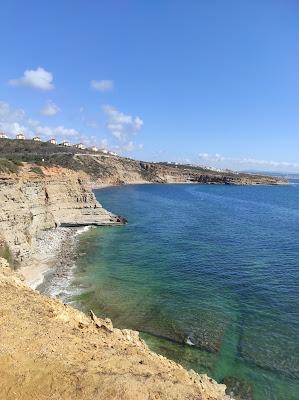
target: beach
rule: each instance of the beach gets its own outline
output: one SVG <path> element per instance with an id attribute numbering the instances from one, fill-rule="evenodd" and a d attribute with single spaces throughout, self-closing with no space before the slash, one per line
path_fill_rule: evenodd
<path id="1" fill-rule="evenodd" d="M 48 295 L 59 298 L 66 295 L 66 289 L 71 279 L 77 255 L 76 250 L 78 242 L 78 235 L 88 230 L 91 227 L 69 228 L 60 227 L 52 229 L 41 232 L 34 241 L 33 246 L 32 257 L 28 263 L 20 268 L 19 271 L 24 277 L 26 282 L 32 289 L 36 289 L 41 292 Z"/>

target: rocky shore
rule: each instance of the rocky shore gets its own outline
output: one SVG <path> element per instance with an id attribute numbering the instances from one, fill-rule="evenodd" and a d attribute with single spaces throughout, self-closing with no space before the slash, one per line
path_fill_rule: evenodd
<path id="1" fill-rule="evenodd" d="M 30 263 L 21 267 L 19 271 L 24 277 L 27 284 L 33 289 L 37 289 L 43 293 L 59 298 L 70 280 L 76 256 L 76 252 L 77 236 L 83 228 L 67 228 L 59 227 L 46 231 L 40 232 L 36 239 L 35 250 L 31 258 Z M 56 289 L 54 293 L 53 288 Z"/>
<path id="2" fill-rule="evenodd" d="M 40 232 L 59 227 L 81 227 L 93 225 L 97 226 L 118 225 L 125 223 L 124 219 L 111 213 L 103 208 L 96 200 L 88 184 L 88 179 L 86 175 L 59 167 L 43 168 L 26 164 L 16 173 L 0 173 L 0 257 L 3 253 L 16 268 L 31 263 L 37 250 Z"/>

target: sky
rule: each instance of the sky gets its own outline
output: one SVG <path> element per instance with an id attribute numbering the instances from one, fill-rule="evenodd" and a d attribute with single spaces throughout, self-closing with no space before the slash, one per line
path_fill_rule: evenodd
<path id="1" fill-rule="evenodd" d="M 0 6 L 1 19 L 0 30 L 0 130 L 12 136 L 21 130 L 28 138 L 39 134 L 45 141 L 53 136 L 60 140 L 66 139 L 74 143 L 83 142 L 89 146 L 105 147 L 132 158 L 154 161 L 174 161 L 241 170 L 282 171 L 299 172 L 299 2 L 295 0 L 212 0 L 144 0 L 94 1 L 68 0 L 60 1 L 2 0 Z"/>

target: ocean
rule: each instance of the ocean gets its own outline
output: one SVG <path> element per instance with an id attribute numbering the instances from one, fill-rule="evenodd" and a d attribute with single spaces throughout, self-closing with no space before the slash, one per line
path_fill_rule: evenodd
<path id="1" fill-rule="evenodd" d="M 206 373 L 220 382 L 224 382 L 237 399 L 272 400 L 299 400 L 299 180 L 288 186 L 246 186 L 182 184 L 172 185 L 132 185 L 95 190 L 95 195 L 104 207 L 127 218 L 128 225 L 92 229 L 79 235 L 79 253 L 68 300 L 85 311 L 92 309 L 97 315 L 111 318 L 115 327 L 137 329 L 151 349 L 200 373 Z"/>

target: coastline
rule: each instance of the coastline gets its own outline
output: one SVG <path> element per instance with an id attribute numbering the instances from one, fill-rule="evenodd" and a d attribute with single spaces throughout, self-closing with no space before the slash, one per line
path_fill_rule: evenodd
<path id="1" fill-rule="evenodd" d="M 77 241 L 76 237 L 82 233 L 93 227 L 87 225 L 82 227 L 60 227 L 42 231 L 35 239 L 33 244 L 32 257 L 26 265 L 20 267 L 18 271 L 24 276 L 26 284 L 30 287 L 53 297 L 63 297 L 69 294 L 66 290 L 66 286 L 71 280 L 75 266 L 75 262 L 77 257 Z M 141 181 L 139 182 L 129 182 L 117 184 L 110 183 L 98 185 L 92 185 L 92 190 L 99 190 L 109 188 L 131 185 L 157 185 L 211 185 L 212 183 L 183 182 L 163 183 Z M 256 186 L 273 186 L 268 184 L 253 185 Z M 281 183 L 276 186 L 293 184 L 289 182 L 285 184 Z M 248 186 L 246 185 L 232 185 L 235 186 Z M 217 185 L 225 185 L 220 183 Z"/>
<path id="2" fill-rule="evenodd" d="M 91 190 L 99 190 L 107 188 L 116 187 L 135 185 L 187 185 L 216 186 L 214 185 L 222 186 L 226 185 L 227 186 L 252 186 L 256 187 L 275 186 L 288 186 L 293 184 L 296 185 L 296 184 L 289 181 L 285 182 L 278 182 L 274 184 L 268 183 L 252 183 L 248 184 L 244 183 L 234 183 L 210 182 L 205 182 L 207 183 L 199 182 L 186 181 L 182 182 L 160 182 L 138 181 L 133 182 L 113 183 L 97 184 L 91 183 Z"/>
<path id="3" fill-rule="evenodd" d="M 72 277 L 75 266 L 75 262 L 77 255 L 78 235 L 90 229 L 90 226 L 80 227 L 81 228 L 65 227 L 61 227 L 41 232 L 35 240 L 33 253 L 30 262 L 23 266 L 18 270 L 24 277 L 26 283 L 29 287 L 49 296 L 57 298 L 65 297 L 67 294 L 67 287 Z"/>

